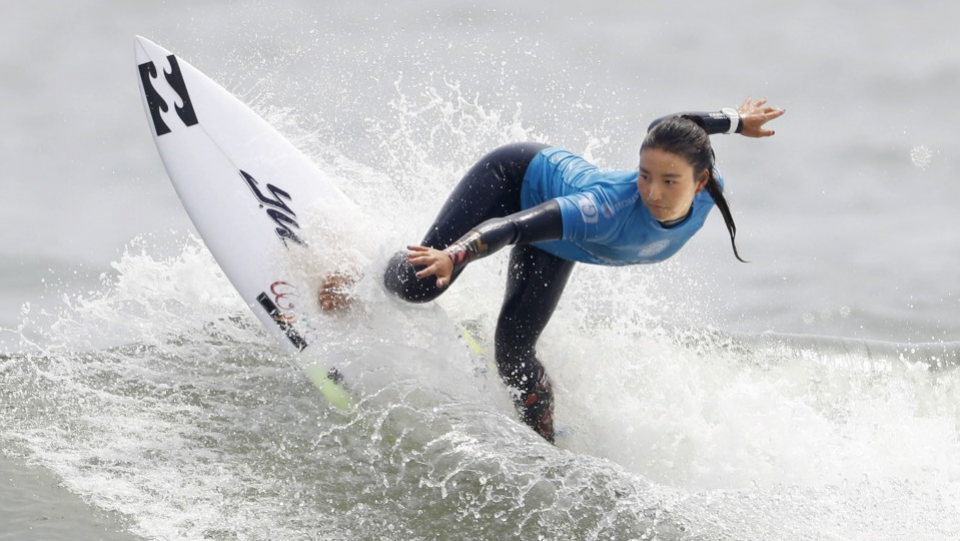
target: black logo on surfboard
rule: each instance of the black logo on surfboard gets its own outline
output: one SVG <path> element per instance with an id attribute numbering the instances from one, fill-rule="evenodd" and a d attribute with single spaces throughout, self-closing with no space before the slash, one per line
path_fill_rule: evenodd
<path id="1" fill-rule="evenodd" d="M 171 128 L 166 124 L 161 113 L 169 112 L 169 105 L 157 91 L 153 84 L 158 78 L 158 71 L 153 61 L 138 65 L 139 71 L 146 99 L 155 128 L 157 137 L 171 132 Z M 164 71 L 164 77 L 170 87 L 177 95 L 182 105 L 174 104 L 174 110 L 185 126 L 189 127 L 197 124 L 198 120 L 188 93 L 177 59 L 174 55 L 170 55 L 166 58 L 170 65 L 171 72 Z"/>
<path id="2" fill-rule="evenodd" d="M 266 292 L 262 292 L 256 299 L 273 320 L 280 328 L 299 352 L 306 348 L 308 344 L 292 325 L 293 318 L 283 313 Z"/>
<path id="3" fill-rule="evenodd" d="M 247 172 L 240 170 L 240 174 L 255 196 L 259 200 L 261 208 L 267 207 L 266 212 L 276 225 L 276 233 L 286 247 L 288 240 L 302 246 L 307 245 L 291 228 L 299 229 L 299 225 L 296 220 L 296 215 L 290 207 L 282 200 L 293 201 L 288 192 L 271 184 L 266 184 L 266 189 L 273 197 L 266 196 L 258 187 L 258 182 Z"/>

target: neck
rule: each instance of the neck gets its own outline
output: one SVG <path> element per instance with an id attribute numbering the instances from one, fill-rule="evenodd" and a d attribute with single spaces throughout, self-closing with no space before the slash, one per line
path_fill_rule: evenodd
<path id="1" fill-rule="evenodd" d="M 670 228 L 675 226 L 679 224 L 685 220 L 689 217 L 692 211 L 692 206 L 685 215 L 679 218 L 671 220 L 663 221 L 657 221 L 661 226 L 665 228 Z"/>

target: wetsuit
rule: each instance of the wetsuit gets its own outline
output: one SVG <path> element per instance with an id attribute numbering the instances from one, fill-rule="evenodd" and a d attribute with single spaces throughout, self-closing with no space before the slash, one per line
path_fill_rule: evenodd
<path id="1" fill-rule="evenodd" d="M 553 441 L 552 390 L 543 367 L 536 356 L 535 345 L 553 313 L 576 261 L 607 265 L 621 265 L 659 262 L 673 255 L 702 225 L 714 203 L 704 191 L 696 196 L 690 213 L 679 223 L 667 227 L 653 219 L 639 197 L 636 172 L 602 172 L 582 158 L 564 150 L 537 143 L 515 143 L 498 148 L 477 162 L 456 186 L 420 245 L 447 251 L 455 265 L 450 283 L 454 282 L 469 262 L 512 244 L 505 296 L 495 332 L 495 359 L 504 383 L 518 391 L 515 402 L 524 421 L 549 441 Z M 426 302 L 437 298 L 445 289 L 437 288 L 435 276 L 420 280 L 414 275 L 421 268 L 408 265 L 406 252 L 398 252 L 388 264 L 383 277 L 387 289 L 410 302 Z M 721 114 L 694 113 L 704 118 L 708 134 L 728 131 L 731 121 Z"/>

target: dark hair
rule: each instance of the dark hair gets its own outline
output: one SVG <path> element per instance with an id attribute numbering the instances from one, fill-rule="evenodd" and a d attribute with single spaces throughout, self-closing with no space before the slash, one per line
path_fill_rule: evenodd
<path id="1" fill-rule="evenodd" d="M 746 263 L 739 255 L 735 241 L 736 227 L 722 189 L 714 174 L 715 156 L 708 134 L 705 130 L 699 117 L 692 115 L 683 115 L 666 118 L 652 126 L 641 145 L 641 152 L 646 149 L 658 149 L 681 156 L 693 167 L 695 176 L 706 168 L 710 175 L 705 188 L 721 213 L 728 229 L 735 257 L 740 261 Z"/>

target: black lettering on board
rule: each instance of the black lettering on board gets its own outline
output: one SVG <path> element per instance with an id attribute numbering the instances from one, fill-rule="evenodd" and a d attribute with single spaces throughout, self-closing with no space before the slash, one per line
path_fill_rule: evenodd
<path id="1" fill-rule="evenodd" d="M 169 112 L 169 106 L 154 86 L 154 82 L 159 80 L 156 65 L 152 62 L 147 62 L 138 66 L 140 76 L 151 117 L 153 121 L 157 136 L 162 136 L 172 131 L 163 119 L 161 112 L 165 113 Z M 170 87 L 177 95 L 183 106 L 174 104 L 175 111 L 185 126 L 189 127 L 198 124 L 198 120 L 177 60 L 174 55 L 169 55 L 167 59 L 171 67 L 171 72 L 164 72 L 165 79 Z"/>
<path id="2" fill-rule="evenodd" d="M 257 181 L 247 172 L 240 170 L 240 174 L 262 206 L 273 207 L 266 210 L 267 214 L 277 225 L 276 232 L 285 245 L 288 239 L 301 246 L 305 246 L 305 242 L 297 236 L 291 227 L 299 229 L 299 225 L 295 219 L 296 215 L 283 199 L 292 202 L 292 197 L 286 191 L 271 184 L 266 184 L 266 189 L 273 197 L 266 196 L 259 188 Z"/>
<path id="3" fill-rule="evenodd" d="M 299 352 L 306 348 L 308 344 L 292 325 L 292 318 L 284 315 L 276 304 L 272 301 L 268 295 L 264 292 L 257 296 L 256 300 L 264 308 L 273 320 L 280 328 Z"/>

